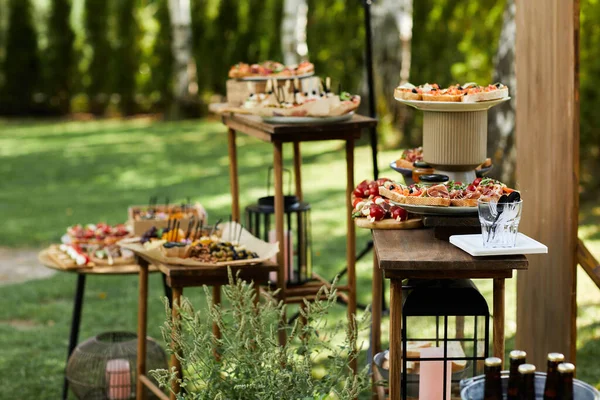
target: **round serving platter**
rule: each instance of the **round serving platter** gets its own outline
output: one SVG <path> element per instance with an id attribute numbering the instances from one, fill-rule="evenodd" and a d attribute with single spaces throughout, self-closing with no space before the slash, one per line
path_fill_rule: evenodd
<path id="1" fill-rule="evenodd" d="M 309 73 L 300 75 L 284 76 L 253 76 L 242 78 L 236 78 L 236 80 L 241 81 L 257 81 L 280 80 L 292 80 L 297 78 L 300 79 L 306 78 L 314 76 L 314 72 Z"/>
<path id="2" fill-rule="evenodd" d="M 395 160 L 390 163 L 390 167 L 395 171 L 400 173 L 405 177 L 413 178 L 412 177 L 412 169 L 398 167 Z M 490 165 L 490 166 L 475 170 L 477 178 L 478 177 L 483 177 L 493 169 L 493 165 Z"/>
<path id="3" fill-rule="evenodd" d="M 414 100 L 406 100 L 396 97 L 395 98 L 397 101 L 421 111 L 446 112 L 462 112 L 485 111 L 512 98 L 509 96 L 501 99 L 471 103 L 455 102 L 438 102 Z"/>
<path id="4" fill-rule="evenodd" d="M 320 117 L 308 117 L 286 116 L 262 116 L 263 121 L 268 123 L 275 124 L 300 124 L 315 125 L 332 123 L 343 122 L 352 119 L 354 112 L 351 112 L 346 114 L 338 116 Z"/>
<path id="5" fill-rule="evenodd" d="M 478 207 L 456 207 L 450 206 L 446 207 L 440 206 L 414 205 L 406 204 L 402 204 L 391 202 L 403 208 L 409 212 L 415 214 L 421 215 L 444 216 L 474 216 L 478 214 Z"/>

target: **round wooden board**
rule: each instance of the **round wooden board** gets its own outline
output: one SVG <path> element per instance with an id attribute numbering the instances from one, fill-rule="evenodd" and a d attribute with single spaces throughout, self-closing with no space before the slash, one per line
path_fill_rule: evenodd
<path id="1" fill-rule="evenodd" d="M 422 220 L 418 218 L 400 222 L 390 219 L 385 219 L 381 221 L 370 222 L 367 218 L 355 218 L 354 220 L 357 227 L 367 229 L 394 230 L 398 230 L 415 229 L 423 227 Z"/>

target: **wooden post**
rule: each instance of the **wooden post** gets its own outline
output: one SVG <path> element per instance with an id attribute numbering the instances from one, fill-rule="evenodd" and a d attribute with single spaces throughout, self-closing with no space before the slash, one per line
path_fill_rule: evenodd
<path id="1" fill-rule="evenodd" d="M 355 268 L 356 260 L 356 244 L 355 227 L 352 215 L 353 208 L 351 198 L 354 187 L 354 140 L 349 138 L 346 142 L 346 151 L 347 179 L 346 196 L 345 200 L 347 208 L 346 214 L 347 236 L 347 246 L 346 250 L 348 282 L 349 291 L 348 314 L 349 323 L 353 325 L 353 319 L 356 314 L 356 272 Z M 357 361 L 355 358 L 350 365 L 355 372 L 357 371 Z"/>
<path id="2" fill-rule="evenodd" d="M 173 287 L 172 290 L 173 290 L 172 309 L 172 322 L 174 326 L 179 324 L 179 309 L 178 309 L 181 305 L 182 288 L 178 287 Z M 175 354 L 171 354 L 171 367 L 175 367 L 177 375 L 177 379 L 181 379 L 182 375 L 181 366 L 180 362 Z M 180 387 L 178 380 L 173 381 L 171 387 L 172 391 L 170 394 L 170 400 L 176 400 L 176 394 L 179 393 Z"/>
<path id="3" fill-rule="evenodd" d="M 236 133 L 234 129 L 229 128 L 228 133 L 228 142 L 229 162 L 230 182 L 230 186 L 232 201 L 232 220 L 235 221 L 240 222 L 239 195 L 238 173 L 237 168 L 237 160 L 236 137 Z"/>
<path id="4" fill-rule="evenodd" d="M 493 352 L 494 356 L 504 360 L 505 344 L 505 280 L 502 278 L 494 278 L 493 282 Z"/>
<path id="5" fill-rule="evenodd" d="M 370 347 L 373 357 L 381 351 L 381 334 L 382 312 L 382 295 L 383 281 L 382 272 L 379 268 L 376 251 L 373 249 L 373 265 L 372 288 L 372 294 L 371 339 Z M 378 386 L 376 380 L 376 375 L 374 372 L 377 367 L 373 360 L 372 365 L 373 376 L 372 374 L 372 385 L 373 399 L 378 399 Z"/>
<path id="6" fill-rule="evenodd" d="M 303 201 L 302 185 L 301 172 L 302 159 L 301 157 L 300 142 L 294 142 L 293 145 L 294 172 L 295 188 L 295 195 L 298 197 L 299 201 Z"/>
<path id="7" fill-rule="evenodd" d="M 528 362 L 544 366 L 547 352 L 562 352 L 570 362 L 575 362 L 576 348 L 576 259 L 578 215 L 579 145 L 579 0 L 517 0 L 516 17 L 516 68 L 518 95 L 516 116 L 517 188 L 521 190 L 524 203 L 520 231 L 548 245 L 549 255 L 528 256 L 530 270 L 518 273 L 517 290 L 517 324 L 516 347 L 528 352 Z"/>

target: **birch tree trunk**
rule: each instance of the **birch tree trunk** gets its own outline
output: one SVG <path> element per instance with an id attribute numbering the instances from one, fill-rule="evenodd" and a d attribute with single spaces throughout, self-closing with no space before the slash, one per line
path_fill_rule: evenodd
<path id="1" fill-rule="evenodd" d="M 192 32 L 191 19 L 190 0 L 169 0 L 169 9 L 172 26 L 172 52 L 174 59 L 173 75 L 175 80 L 173 87 L 173 94 L 174 100 L 172 113 L 174 117 L 179 117 L 182 111 L 181 107 L 192 100 L 192 95 L 197 94 L 197 84 L 195 81 L 195 64 L 192 55 Z"/>
<path id="2" fill-rule="evenodd" d="M 515 12 L 516 8 L 514 0 L 508 0 L 506 6 L 503 17 L 503 22 L 498 49 L 495 59 L 494 82 L 501 82 L 509 87 L 511 100 L 493 108 L 489 111 L 488 128 L 488 146 L 487 153 L 492 159 L 494 166 L 491 175 L 514 187 L 515 179 L 515 171 L 516 151 L 514 139 L 515 123 L 515 111 L 517 90 L 514 59 L 516 27 L 515 22 Z"/>
<path id="3" fill-rule="evenodd" d="M 284 0 L 283 17 L 281 25 L 281 44 L 284 64 L 289 65 L 296 64 L 308 55 L 308 49 L 306 40 L 307 18 L 308 8 L 306 0 Z"/>

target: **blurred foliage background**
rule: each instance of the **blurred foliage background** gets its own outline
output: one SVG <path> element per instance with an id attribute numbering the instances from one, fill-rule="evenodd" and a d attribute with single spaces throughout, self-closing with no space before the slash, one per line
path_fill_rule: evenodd
<path id="1" fill-rule="evenodd" d="M 166 113 L 172 102 L 173 62 L 170 22 L 167 0 L 0 0 L 0 115 L 57 116 L 75 113 L 90 113 L 96 116 L 127 116 L 140 113 Z M 443 85 L 466 81 L 491 82 L 506 0 L 420 0 L 413 2 L 413 29 L 410 80 L 416 83 L 436 81 Z M 207 105 L 214 94 L 224 94 L 228 68 L 238 62 L 282 58 L 280 32 L 284 0 L 191 0 L 193 44 L 198 90 L 197 103 L 193 105 L 193 115 L 206 115 Z M 346 90 L 364 93 L 364 32 L 362 6 L 359 0 L 308 0 L 307 40 L 310 60 L 314 62 L 318 73 L 330 76 Z M 581 0 L 581 126 L 582 194 L 587 197 L 596 196 L 600 188 L 600 175 L 593 173 L 600 169 L 600 99 L 593 83 L 600 74 L 600 23 L 600 0 Z M 420 145 L 420 115 L 409 113 L 401 117 L 399 107 L 391 98 L 392 89 L 397 83 L 377 76 L 378 112 L 382 122 L 380 132 L 385 146 Z"/>

